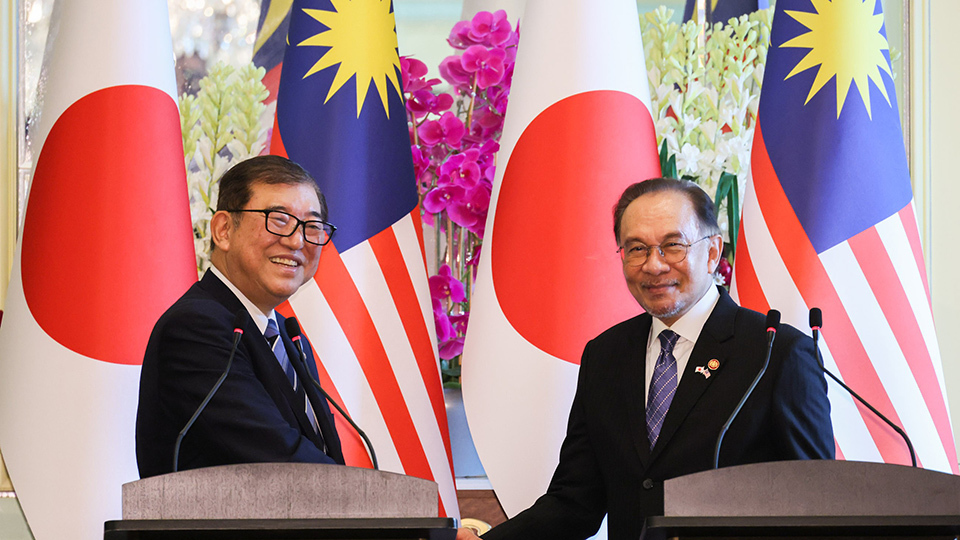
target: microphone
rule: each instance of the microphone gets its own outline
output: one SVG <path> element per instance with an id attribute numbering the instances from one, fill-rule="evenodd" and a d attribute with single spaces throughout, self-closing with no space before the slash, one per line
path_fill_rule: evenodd
<path id="1" fill-rule="evenodd" d="M 913 467 L 917 467 L 917 460 L 915 451 L 911 441 L 905 431 L 886 417 L 851 388 L 826 368 L 821 358 L 819 347 L 819 336 L 822 325 L 822 311 L 815 307 L 810 310 L 809 317 L 809 322 L 813 337 L 816 354 L 816 358 L 818 365 L 823 372 L 839 385 L 853 397 L 889 426 L 904 439 L 910 454 Z"/>
<path id="2" fill-rule="evenodd" d="M 767 347 L 763 365 L 743 396 L 726 422 L 721 429 L 716 443 L 713 466 L 714 470 L 719 467 L 719 456 L 724 436 L 765 373 L 768 366 L 772 351 L 773 345 L 780 322 L 781 315 L 779 311 L 775 310 L 771 310 L 767 313 L 765 325 L 767 329 Z"/>
<path id="3" fill-rule="evenodd" d="M 297 349 L 299 356 L 300 367 L 302 367 L 306 377 L 328 402 L 332 404 L 336 409 L 360 436 L 368 448 L 374 470 L 379 470 L 376 455 L 372 443 L 365 433 L 341 407 L 322 387 L 319 381 L 313 377 L 312 373 L 306 366 L 306 355 L 301 340 L 301 329 L 299 324 L 295 317 L 285 318 L 285 328 L 292 341 Z"/>
<path id="4" fill-rule="evenodd" d="M 812 332 L 816 354 L 816 359 L 821 370 L 827 373 L 827 371 L 820 356 L 818 343 L 819 339 L 820 330 L 822 326 L 822 312 L 820 308 L 814 307 L 809 311 L 809 324 Z"/>
<path id="5" fill-rule="evenodd" d="M 246 309 L 242 309 L 236 313 L 233 323 L 234 331 L 234 336 L 230 354 L 225 369 L 220 377 L 194 413 L 179 433 L 175 443 L 173 459 L 173 472 L 178 472 L 179 454 L 183 438 L 219 389 L 229 373 L 238 345 L 243 333 L 243 328 L 249 319 L 249 314 Z"/>

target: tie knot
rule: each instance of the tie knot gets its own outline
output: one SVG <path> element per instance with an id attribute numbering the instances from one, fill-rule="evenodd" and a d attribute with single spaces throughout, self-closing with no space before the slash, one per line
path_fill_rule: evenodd
<path id="1" fill-rule="evenodd" d="M 277 324 L 275 320 L 271 318 L 268 320 L 268 324 L 266 330 L 264 331 L 264 335 L 269 341 L 276 337 L 279 333 Z"/>
<path id="2" fill-rule="evenodd" d="M 678 334 L 668 329 L 665 329 L 660 333 L 658 337 L 660 341 L 662 350 L 669 353 L 672 353 L 673 349 L 679 338 Z"/>

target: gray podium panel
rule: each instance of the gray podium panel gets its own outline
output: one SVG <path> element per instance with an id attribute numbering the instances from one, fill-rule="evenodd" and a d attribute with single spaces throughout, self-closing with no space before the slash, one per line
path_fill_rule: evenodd
<path id="1" fill-rule="evenodd" d="M 891 464 L 815 460 L 761 463 L 700 472 L 664 482 L 664 516 L 647 516 L 643 536 L 644 540 L 724 540 L 733 538 L 798 540 L 802 539 L 949 540 L 960 536 L 960 476 Z"/>
<path id="2" fill-rule="evenodd" d="M 760 463 L 710 470 L 664 481 L 664 516 L 672 516 L 931 516 L 960 515 L 960 476 L 899 465 L 846 461 L 810 460 Z"/>
<path id="3" fill-rule="evenodd" d="M 123 485 L 123 520 L 243 520 L 348 518 L 422 518 L 437 517 L 439 509 L 438 490 L 435 482 L 399 474 L 345 466 L 296 463 L 257 463 L 214 467 L 190 470 L 143 479 Z"/>

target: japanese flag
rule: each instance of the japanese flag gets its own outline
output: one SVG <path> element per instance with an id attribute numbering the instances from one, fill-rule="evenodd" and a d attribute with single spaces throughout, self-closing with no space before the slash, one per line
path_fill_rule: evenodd
<path id="1" fill-rule="evenodd" d="M 172 46 L 166 0 L 60 0 L 52 23 L 43 79 L 42 116 L 34 135 L 34 165 L 21 238 L 17 246 L 0 335 L 0 448 L 31 530 L 36 540 L 102 539 L 104 521 L 121 517 L 121 484 L 137 479 L 134 436 L 140 366 L 149 332 L 159 315 L 197 279 L 177 105 Z"/>
<path id="2" fill-rule="evenodd" d="M 546 489 L 557 462 L 575 387 L 581 352 L 587 341 L 612 325 L 640 312 L 625 286 L 612 229 L 612 209 L 623 190 L 632 183 L 660 174 L 637 8 L 634 0 L 528 0 L 522 20 L 522 31 L 501 146 L 463 358 L 463 395 L 469 426 L 483 466 L 506 513 L 511 516 L 531 505 Z"/>

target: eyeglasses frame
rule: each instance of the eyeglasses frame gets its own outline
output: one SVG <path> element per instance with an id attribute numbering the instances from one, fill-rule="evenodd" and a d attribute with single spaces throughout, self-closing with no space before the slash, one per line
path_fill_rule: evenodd
<path id="1" fill-rule="evenodd" d="M 285 211 L 274 209 L 237 209 L 235 210 L 224 210 L 230 213 L 259 213 L 264 215 L 265 219 L 264 223 L 267 232 L 276 236 L 287 238 L 295 234 L 297 230 L 301 230 L 304 242 L 311 245 L 322 246 L 329 243 L 337 229 L 337 227 L 331 223 L 321 220 L 302 220 L 295 216 Z M 269 229 L 268 225 L 269 221 L 269 214 L 273 212 L 280 213 L 290 217 L 296 221 L 296 227 L 287 235 L 277 233 Z M 307 240 L 305 227 L 307 223 L 320 223 L 330 229 L 327 239 L 321 244 Z"/>
<path id="2" fill-rule="evenodd" d="M 654 246 L 645 246 L 646 255 L 642 261 L 638 263 L 630 263 L 631 266 L 638 267 L 644 265 L 650 258 L 654 247 L 665 264 L 677 264 L 685 260 L 691 247 L 707 239 L 718 235 L 712 234 L 703 237 L 691 243 L 672 241 L 665 242 Z M 666 261 L 666 254 L 663 246 L 669 244 L 677 244 L 685 247 L 683 257 L 676 261 L 670 262 Z M 617 251 L 621 258 L 622 262 L 627 263 L 626 254 L 624 250 L 625 246 L 620 246 Z"/>

